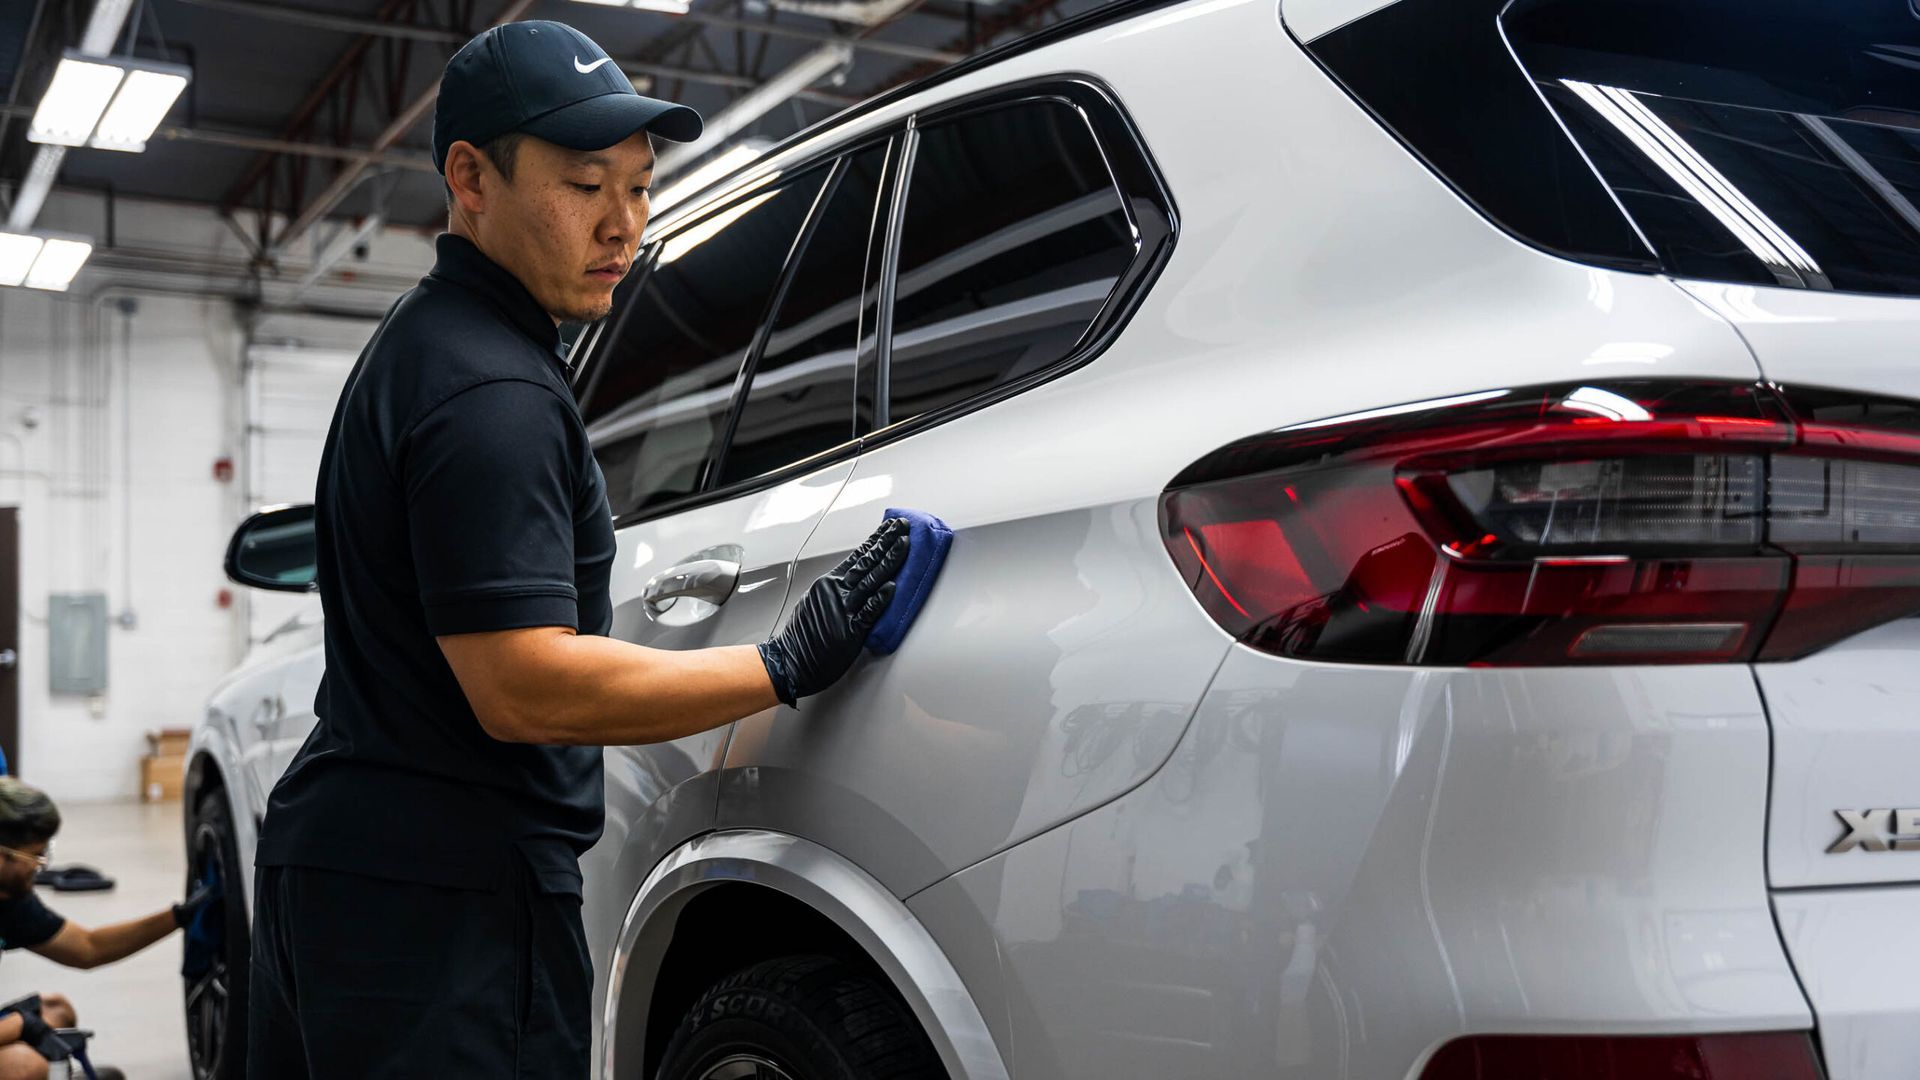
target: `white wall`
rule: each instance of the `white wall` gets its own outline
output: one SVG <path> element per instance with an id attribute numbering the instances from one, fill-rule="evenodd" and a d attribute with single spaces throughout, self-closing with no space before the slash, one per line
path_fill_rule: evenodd
<path id="1" fill-rule="evenodd" d="M 237 658 L 241 644 L 234 611 L 218 608 L 223 543 L 239 509 L 236 488 L 213 478 L 214 459 L 237 452 L 233 437 L 241 334 L 227 301 L 140 297 L 133 316 L 81 300 L 0 289 L 0 453 L 6 453 L 0 500 L 21 508 L 21 774 L 62 800 L 125 797 L 137 792 L 137 760 L 146 750 L 144 732 L 166 726 L 192 726 L 210 684 Z M 49 694 L 47 596 L 65 591 L 103 591 L 109 599 L 108 690 L 96 699 Z M 126 610 L 135 618 L 130 629 L 110 620 Z M 29 408 L 39 413 L 35 427 L 24 419 Z"/>
<path id="2" fill-rule="evenodd" d="M 0 287 L 0 505 L 19 506 L 21 535 L 21 775 L 64 802 L 134 797 L 147 730 L 195 724 L 209 690 L 238 660 L 247 646 L 249 597 L 225 580 L 220 563 L 230 531 L 252 508 L 247 488 L 248 410 L 245 380 L 249 341 L 295 350 L 309 344 L 355 352 L 372 330 L 372 321 L 262 313 L 225 296 L 149 295 L 143 287 L 197 288 L 190 275 L 137 271 L 108 257 L 86 271 L 65 296 Z M 104 591 L 108 604 L 108 690 L 93 698 L 49 694 L 47 604 L 49 592 Z M 207 211 L 122 201 L 115 229 L 122 250 L 177 252 L 181 265 L 236 254 L 233 231 Z M 318 302 L 377 313 L 398 291 L 395 283 L 425 271 L 432 256 L 424 238 L 402 235 L 377 241 L 375 259 L 385 293 L 353 295 L 344 285 L 319 290 Z M 97 205 L 84 196 L 55 194 L 39 226 L 102 236 Z M 216 480 L 213 462 L 225 456 L 236 463 L 232 482 Z M 266 290 L 286 297 L 296 265 Z M 217 606 L 220 591 L 236 593 L 230 609 Z M 233 289 L 208 275 L 208 292 Z M 111 619 L 126 610 L 134 617 L 129 627 Z M 118 310 L 121 298 L 138 306 L 130 316 Z"/>

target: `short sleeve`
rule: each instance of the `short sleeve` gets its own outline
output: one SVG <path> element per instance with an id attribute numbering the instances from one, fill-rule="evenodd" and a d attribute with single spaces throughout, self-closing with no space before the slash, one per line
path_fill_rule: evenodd
<path id="1" fill-rule="evenodd" d="M 64 927 L 66 920 L 45 906 L 34 892 L 29 891 L 17 899 L 0 906 L 0 949 L 30 948 L 40 945 L 53 938 Z"/>
<path id="2" fill-rule="evenodd" d="M 411 549 L 427 626 L 434 636 L 546 626 L 578 628 L 573 511 L 574 416 L 571 404 L 544 386 L 516 380 L 499 380 L 465 389 L 435 407 L 408 432 L 399 464 L 405 494 Z"/>

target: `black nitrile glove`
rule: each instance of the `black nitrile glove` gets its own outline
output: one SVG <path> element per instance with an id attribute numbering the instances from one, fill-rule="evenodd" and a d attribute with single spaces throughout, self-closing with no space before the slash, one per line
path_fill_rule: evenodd
<path id="1" fill-rule="evenodd" d="M 793 612 L 786 626 L 758 649 L 780 702 L 792 706 L 801 698 L 820 692 L 843 676 L 857 658 L 872 628 L 887 608 L 895 587 L 894 580 L 907 557 L 909 526 L 905 519 L 890 518 L 838 566 L 815 581 Z"/>
<path id="2" fill-rule="evenodd" d="M 172 905 L 171 911 L 176 927 L 185 928 L 197 913 L 221 895 L 221 890 L 216 882 L 208 881 L 197 884 L 182 902 Z"/>
<path id="3" fill-rule="evenodd" d="M 19 1015 L 22 1023 L 21 1033 L 17 1041 L 37 1051 L 54 1036 L 53 1028 L 45 1022 L 41 1015 L 41 1001 L 38 994 L 12 1004 L 9 1011 Z"/>

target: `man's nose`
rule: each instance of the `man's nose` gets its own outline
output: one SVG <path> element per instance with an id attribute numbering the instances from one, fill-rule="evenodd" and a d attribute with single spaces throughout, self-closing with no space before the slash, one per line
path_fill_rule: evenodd
<path id="1" fill-rule="evenodd" d="M 646 215 L 643 202 L 622 199 L 616 208 L 603 223 L 603 238 L 609 242 L 618 241 L 632 242 L 636 240 L 645 223 Z"/>

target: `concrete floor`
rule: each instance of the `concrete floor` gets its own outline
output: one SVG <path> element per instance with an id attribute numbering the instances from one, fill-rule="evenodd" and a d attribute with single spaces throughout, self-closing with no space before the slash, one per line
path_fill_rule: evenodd
<path id="1" fill-rule="evenodd" d="M 72 999 L 83 1027 L 96 1031 L 90 1055 L 96 1063 L 119 1066 L 131 1080 L 190 1080 L 180 977 L 181 940 L 178 934 L 120 963 L 91 971 L 68 970 L 23 950 L 8 951 L 0 961 L 0 1002 L 33 992 L 58 991 Z M 55 866 L 80 863 L 97 868 L 118 883 L 113 890 L 94 893 L 60 893 L 41 888 L 41 900 L 61 915 L 90 927 L 148 914 L 177 901 L 185 878 L 181 805 L 174 803 L 105 803 L 62 806 L 64 824 L 55 842 Z"/>

